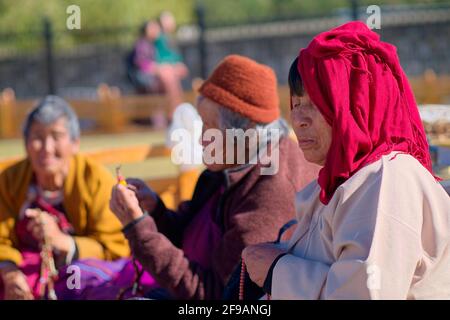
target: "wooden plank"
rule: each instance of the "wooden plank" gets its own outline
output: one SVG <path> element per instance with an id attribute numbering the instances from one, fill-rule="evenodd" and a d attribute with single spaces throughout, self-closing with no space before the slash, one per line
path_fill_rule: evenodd
<path id="1" fill-rule="evenodd" d="M 136 129 L 132 125 L 132 121 L 138 119 L 149 119 L 154 113 L 168 112 L 166 95 L 122 95 L 119 89 L 103 84 L 98 87 L 98 99 L 94 100 L 78 99 L 68 99 L 69 103 L 74 109 L 81 121 L 88 120 L 96 124 L 82 132 L 97 133 L 119 132 Z M 423 76 L 409 78 L 418 103 L 441 103 L 450 98 L 450 75 L 438 76 L 431 71 L 427 71 Z M 3 137 L 14 135 L 16 137 L 21 135 L 20 129 L 27 113 L 28 113 L 38 100 L 17 100 L 10 101 L 11 107 L 4 113 L 11 119 L 7 122 L 4 116 L 0 131 L 0 139 L 3 131 Z M 289 89 L 287 85 L 278 86 L 281 113 L 284 118 L 289 121 L 290 117 Z M 195 104 L 197 92 L 190 90 L 184 92 L 185 101 Z M 5 89 L 2 94 L 8 95 L 9 90 Z M 9 114 L 12 108 L 13 116 Z"/>
<path id="2" fill-rule="evenodd" d="M 450 137 L 443 136 L 439 136 L 431 140 L 430 143 L 431 144 L 442 147 L 446 147 L 450 148 Z"/>
<path id="3" fill-rule="evenodd" d="M 7 158 L 0 160 L 0 173 L 6 168 L 13 164 L 19 160 L 21 159 L 18 157 L 13 157 L 11 158 Z"/>
<path id="4" fill-rule="evenodd" d="M 175 177 L 165 177 L 153 179 L 146 179 L 146 181 L 145 181 L 156 193 L 160 194 L 165 191 L 169 189 L 173 189 L 174 185 L 176 187 L 178 183 L 178 177 L 174 176 Z"/>
<path id="5" fill-rule="evenodd" d="M 290 91 L 288 86 L 281 86 L 278 88 L 278 92 L 280 101 L 280 112 L 282 117 L 290 123 Z"/>
<path id="6" fill-rule="evenodd" d="M 143 161 L 143 160 L 158 157 L 169 157 L 172 151 L 163 145 L 150 146 L 152 145 L 140 145 L 138 146 L 122 147 L 105 149 L 103 150 L 95 150 L 83 153 L 96 161 L 97 161 L 103 164 L 120 163 L 131 163 Z M 5 158 L 0 160 L 0 172 L 8 166 L 21 159 L 21 157 L 12 157 L 10 158 Z"/>
<path id="7" fill-rule="evenodd" d="M 91 151 L 84 153 L 88 156 L 103 164 L 118 163 L 128 163 L 139 162 L 149 158 L 170 156 L 171 151 L 163 145 L 154 146 L 148 145 L 143 145 L 139 146 L 122 147 L 102 150 Z"/>
<path id="8" fill-rule="evenodd" d="M 171 176 L 169 177 L 162 177 L 150 179 L 145 180 L 148 185 L 157 193 L 160 194 L 170 189 L 175 190 L 178 185 L 178 176 Z M 11 158 L 7 159 L 0 160 L 0 173 L 6 168 L 21 159 L 19 158 Z M 104 155 L 108 152 L 103 153 L 105 154 L 97 154 L 99 160 L 103 157 L 106 161 L 117 162 L 116 160 L 112 161 L 112 159 Z M 125 164 L 126 160 L 121 158 L 119 162 L 124 162 Z"/>

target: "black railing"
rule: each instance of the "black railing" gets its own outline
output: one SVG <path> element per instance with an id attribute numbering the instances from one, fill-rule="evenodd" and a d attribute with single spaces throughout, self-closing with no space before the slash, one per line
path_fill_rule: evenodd
<path id="1" fill-rule="evenodd" d="M 44 19 L 42 25 L 36 26 L 36 30 L 18 33 L 10 32 L 0 32 L 0 90 L 12 82 L 11 78 L 21 79 L 13 82 L 22 89 L 17 93 L 22 96 L 42 95 L 48 93 L 56 93 L 68 86 L 76 87 L 80 89 L 84 87 L 92 87 L 101 82 L 106 82 L 110 83 L 119 77 L 126 78 L 126 72 L 120 70 L 121 59 L 118 55 L 125 55 L 131 49 L 138 34 L 138 26 L 122 26 L 98 28 L 94 29 L 84 28 L 80 30 L 55 30 L 50 20 Z M 209 62 L 214 62 L 218 59 L 207 36 L 209 30 L 215 30 L 221 26 L 232 25 L 234 21 L 211 21 L 210 14 L 206 7 L 199 4 L 195 7 L 196 26 L 197 34 L 186 49 L 189 53 L 188 67 L 196 66 L 191 69 L 191 77 L 199 76 L 205 79 L 211 66 Z M 247 19 L 245 24 L 259 24 L 290 20 L 303 21 L 314 20 L 314 15 L 303 16 L 296 13 L 281 15 L 275 14 L 271 17 Z M 360 0 L 347 0 L 347 8 L 334 10 L 332 15 L 326 16 L 347 19 L 363 18 L 363 8 L 357 6 Z M 381 12 L 387 15 L 393 12 L 442 10 L 449 9 L 450 5 L 438 6 L 402 6 L 397 9 L 393 7 Z M 98 77 L 92 77 L 86 81 L 77 81 L 81 78 L 76 73 L 82 73 L 86 68 L 98 70 Z M 446 60 L 448 55 L 438 51 L 434 55 L 440 60 Z M 102 68 L 118 69 L 113 72 L 103 72 Z M 85 63 L 84 68 L 77 68 L 80 62 Z M 21 87 L 21 82 L 29 83 Z M 63 68 L 64 75 L 59 74 Z"/>

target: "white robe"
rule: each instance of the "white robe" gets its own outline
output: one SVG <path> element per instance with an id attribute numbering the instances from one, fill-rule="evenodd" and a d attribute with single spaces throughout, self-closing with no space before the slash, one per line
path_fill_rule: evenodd
<path id="1" fill-rule="evenodd" d="M 416 159 L 409 155 L 399 153 L 393 160 L 394 152 L 360 170 L 337 189 L 328 205 L 323 205 L 319 199 L 320 188 L 315 180 L 297 195 L 297 216 L 299 223 L 290 241 L 284 245 L 292 251 L 281 258 L 274 267 L 272 281 L 272 299 L 450 299 L 450 198 L 439 183 L 434 178 Z"/>

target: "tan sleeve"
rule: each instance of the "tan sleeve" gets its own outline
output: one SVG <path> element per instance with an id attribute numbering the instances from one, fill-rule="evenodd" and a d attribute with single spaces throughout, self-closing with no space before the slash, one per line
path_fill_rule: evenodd
<path id="1" fill-rule="evenodd" d="M 115 182 L 113 177 L 106 170 L 98 182 L 93 195 L 88 214 L 88 218 L 87 235 L 74 237 L 77 246 L 79 259 L 88 258 L 95 258 L 109 260 L 113 260 L 122 257 L 129 256 L 130 253 L 128 244 L 121 230 L 122 228 L 120 222 L 109 209 L 109 201 L 112 188 Z"/>
<path id="2" fill-rule="evenodd" d="M 8 194 L 6 174 L 0 174 L 0 261 L 4 261 L 8 260 L 13 262 L 18 266 L 22 261 L 22 256 L 18 249 L 14 247 L 13 238 L 14 231 L 15 219 L 13 212 L 12 205 L 10 202 L 10 197 Z"/>
<path id="3" fill-rule="evenodd" d="M 21 253 L 6 239 L 2 238 L 0 240 L 0 262 L 5 261 L 10 261 L 16 264 L 16 265 L 20 265 L 22 261 L 22 257 Z"/>
<path id="4" fill-rule="evenodd" d="M 384 177 L 366 183 L 351 194 L 341 195 L 338 208 L 335 212 L 331 225 L 333 237 L 331 246 L 335 260 L 331 264 L 305 259 L 289 254 L 280 259 L 274 268 L 272 282 L 272 293 L 274 298 L 285 299 L 406 299 L 411 285 L 416 267 L 421 258 L 421 238 L 413 219 L 419 220 L 422 215 L 422 207 L 412 194 L 420 191 L 417 183 L 404 181 L 408 188 L 389 181 Z M 411 224 L 402 219 L 401 214 L 406 214 L 411 217 Z"/>

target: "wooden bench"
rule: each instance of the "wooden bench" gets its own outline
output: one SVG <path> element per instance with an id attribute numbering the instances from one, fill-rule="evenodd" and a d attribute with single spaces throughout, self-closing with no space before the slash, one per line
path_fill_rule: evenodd
<path id="1" fill-rule="evenodd" d="M 140 127 L 133 124 L 135 120 L 144 119 L 149 120 L 151 116 L 157 113 L 167 115 L 167 102 L 165 95 L 123 95 L 117 87 L 112 87 L 105 84 L 100 84 L 97 89 L 97 99 L 69 99 L 68 102 L 72 105 L 79 117 L 82 124 L 86 122 L 92 124 L 83 129 L 83 133 L 107 133 L 137 131 Z M 0 138 L 11 138 L 20 136 L 20 129 L 26 115 L 38 100 L 16 100 L 13 89 L 7 88 L 0 93 Z M 447 103 L 450 99 L 450 76 L 444 75 L 438 76 L 431 70 L 427 70 L 422 76 L 409 78 L 418 104 Z M 289 88 L 285 85 L 279 87 L 281 113 L 284 118 L 289 119 Z M 185 101 L 194 104 L 196 96 L 195 89 L 184 93 Z"/>
<path id="2" fill-rule="evenodd" d="M 176 176 L 166 176 L 154 178 L 149 178 L 143 175 L 138 177 L 144 179 L 153 190 L 160 195 L 167 207 L 174 209 L 181 201 L 190 199 L 192 195 L 200 171 L 196 169 L 185 171 L 178 170 Z M 106 166 L 114 164 L 138 164 L 146 160 L 161 157 L 167 158 L 167 161 L 170 161 L 171 150 L 162 145 L 153 146 L 147 145 L 136 145 L 136 146 L 113 148 L 85 152 L 83 153 Z M 6 158 L 0 159 L 0 172 L 20 159 L 18 156 L 13 158 Z"/>
<path id="3" fill-rule="evenodd" d="M 450 103 L 450 75 L 442 75 L 438 76 L 433 70 L 429 69 L 421 76 L 417 77 L 411 77 L 409 81 L 413 90 L 416 100 L 418 104 L 441 104 Z"/>
<path id="4" fill-rule="evenodd" d="M 106 133 L 118 133 L 123 132 L 138 131 L 139 127 L 135 124 L 136 120 L 149 120 L 154 114 L 162 114 L 162 116 L 167 116 L 166 99 L 165 95 L 132 95 L 130 96 L 122 95 L 119 89 L 115 87 L 111 87 L 105 84 L 100 84 L 97 89 L 97 99 L 69 99 L 68 101 L 75 111 L 79 118 L 83 133 L 91 134 Z M 21 132 L 21 128 L 26 116 L 38 101 L 37 99 L 23 100 L 17 100 L 12 89 L 8 88 L 0 92 L 0 138 L 15 138 L 20 136 Z M 191 91 L 185 93 L 185 102 L 195 103 L 195 93 Z"/>

